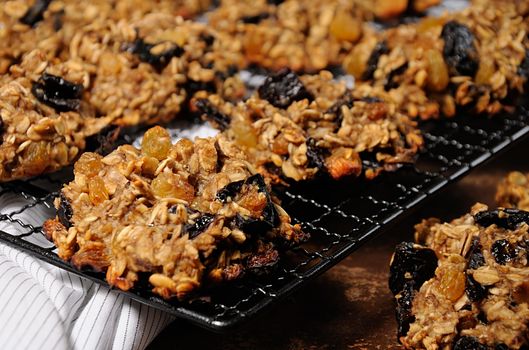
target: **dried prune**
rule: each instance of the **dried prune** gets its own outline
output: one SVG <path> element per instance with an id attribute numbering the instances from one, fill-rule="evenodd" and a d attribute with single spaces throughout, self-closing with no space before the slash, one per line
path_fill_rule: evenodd
<path id="1" fill-rule="evenodd" d="M 185 226 L 184 232 L 187 232 L 189 236 L 189 239 L 193 239 L 195 238 L 207 229 L 214 220 L 215 216 L 211 214 L 205 213 L 200 216 L 200 217 L 196 219 L 194 224 Z"/>
<path id="2" fill-rule="evenodd" d="M 171 47 L 162 52 L 157 54 L 152 54 L 151 50 L 162 43 L 152 44 L 146 43 L 142 38 L 138 38 L 128 47 L 128 51 L 136 55 L 143 62 L 149 63 L 154 67 L 159 70 L 163 69 L 170 61 L 174 57 L 179 57 L 185 52 L 183 48 L 175 44 L 172 44 Z"/>
<path id="3" fill-rule="evenodd" d="M 498 264 L 504 265 L 515 258 L 517 254 L 515 249 L 506 239 L 501 239 L 494 242 L 491 247 L 491 253 Z"/>
<path id="4" fill-rule="evenodd" d="M 111 125 L 106 127 L 98 133 L 87 138 L 86 141 L 86 150 L 88 151 L 97 153 L 103 155 L 107 155 L 120 145 L 119 138 L 121 131 L 121 127 Z M 122 143 L 126 142 L 122 139 Z"/>
<path id="5" fill-rule="evenodd" d="M 316 145 L 316 141 L 312 138 L 308 138 L 306 142 L 307 147 L 307 151 L 306 153 L 308 165 L 309 167 L 313 167 L 319 169 L 324 169 L 325 167 L 324 150 Z"/>
<path id="6" fill-rule="evenodd" d="M 369 80 L 373 78 L 373 75 L 377 68 L 380 57 L 385 54 L 389 53 L 389 49 L 387 43 L 383 41 L 376 44 L 368 59 L 366 64 L 366 68 L 362 76 L 362 80 Z"/>
<path id="7" fill-rule="evenodd" d="M 487 346 L 483 344 L 479 343 L 479 342 L 476 338 L 469 336 L 463 336 L 456 341 L 453 347 L 453 350 L 488 350 Z"/>
<path id="8" fill-rule="evenodd" d="M 228 201 L 228 198 L 234 198 L 240 191 L 245 182 L 244 180 L 240 180 L 231 183 L 227 185 L 221 189 L 217 192 L 216 197 L 219 200 L 224 203 Z"/>
<path id="9" fill-rule="evenodd" d="M 306 99 L 312 100 L 313 98 L 312 94 L 308 91 L 295 73 L 288 69 L 284 69 L 277 73 L 267 77 L 265 81 L 258 89 L 259 96 L 269 102 L 276 107 L 281 108 L 286 108 L 295 101 Z"/>
<path id="10" fill-rule="evenodd" d="M 452 69 L 454 74 L 469 76 L 474 76 L 479 68 L 479 60 L 476 48 L 474 42 L 474 36 L 467 26 L 456 21 L 449 21 L 444 25 L 441 36 L 444 41 L 443 56 L 448 66 Z"/>
<path id="11" fill-rule="evenodd" d="M 230 117 L 221 112 L 206 99 L 199 99 L 195 101 L 195 106 L 198 111 L 202 113 L 203 117 L 217 124 L 221 130 L 223 130 L 229 127 L 231 121 Z"/>
<path id="12" fill-rule="evenodd" d="M 399 338 L 406 335 L 409 330 L 410 326 L 415 320 L 415 315 L 414 317 L 411 310 L 412 308 L 413 299 L 416 292 L 414 286 L 414 281 L 407 281 L 404 285 L 402 290 L 396 297 L 396 311 L 397 329 L 397 333 Z"/>
<path id="13" fill-rule="evenodd" d="M 37 0 L 26 12 L 20 19 L 20 22 L 27 25 L 32 26 L 43 20 L 43 14 L 47 9 L 52 0 Z"/>
<path id="14" fill-rule="evenodd" d="M 47 73 L 43 73 L 38 82 L 34 82 L 31 90 L 34 96 L 41 102 L 52 107 L 58 111 L 69 111 L 78 110 L 81 101 L 80 100 L 83 90 L 83 86 L 66 80 L 58 76 L 52 75 Z"/>
<path id="15" fill-rule="evenodd" d="M 404 62 L 403 64 L 396 68 L 391 71 L 386 77 L 384 84 L 384 89 L 387 91 L 395 88 L 398 87 L 398 83 L 394 81 L 396 77 L 403 74 L 407 70 L 409 66 L 408 62 Z"/>
<path id="16" fill-rule="evenodd" d="M 488 290 L 487 288 L 483 286 L 473 278 L 473 276 L 469 274 L 466 275 L 466 280 L 465 291 L 470 301 L 474 302 L 478 302 L 482 300 L 487 296 Z"/>
<path id="17" fill-rule="evenodd" d="M 63 193 L 61 191 L 59 198 L 59 207 L 57 211 L 57 215 L 59 220 L 66 228 L 70 228 L 73 211 L 71 205 L 69 201 Z"/>
<path id="18" fill-rule="evenodd" d="M 523 60 L 518 68 L 518 74 L 526 79 L 529 79 L 529 49 L 526 49 L 525 54 L 525 56 Z"/>
<path id="19" fill-rule="evenodd" d="M 515 230 L 520 224 L 525 223 L 529 224 L 529 212 L 517 209 L 509 208 L 511 209 L 500 209 L 489 211 L 483 211 L 478 213 L 474 215 L 474 219 L 476 223 L 482 226 L 487 227 L 494 224 L 498 226 L 506 229 Z"/>
<path id="20" fill-rule="evenodd" d="M 401 291 L 407 281 L 413 281 L 415 289 L 419 289 L 422 284 L 434 276 L 438 260 L 434 251 L 420 246 L 410 242 L 404 242 L 397 245 L 390 267 L 389 287 L 394 295 Z"/>
<path id="21" fill-rule="evenodd" d="M 266 12 L 264 12 L 256 15 L 246 16 L 241 17 L 240 19 L 243 23 L 252 24 L 257 24 L 263 20 L 270 17 L 270 14 Z"/>
<path id="22" fill-rule="evenodd" d="M 467 267 L 470 269 L 477 269 L 480 267 L 485 265 L 485 260 L 482 251 L 482 247 L 479 241 L 479 237 L 475 237 L 472 242 L 471 248 L 470 248 L 468 253 L 467 254 Z"/>

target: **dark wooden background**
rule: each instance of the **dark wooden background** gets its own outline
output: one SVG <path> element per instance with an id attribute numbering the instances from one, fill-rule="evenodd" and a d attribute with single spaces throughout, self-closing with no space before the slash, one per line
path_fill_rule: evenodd
<path id="1" fill-rule="evenodd" d="M 443 192 L 430 199 L 397 223 L 387 227 L 381 235 L 362 247 L 332 269 L 289 297 L 273 306 L 268 312 L 229 334 L 219 335 L 178 320 L 174 322 L 154 340 L 148 349 L 217 349 L 221 350 L 264 349 L 296 350 L 303 349 L 402 349 L 396 342 L 394 314 L 392 297 L 387 287 L 388 265 L 393 249 L 398 242 L 413 239 L 413 225 L 423 218 L 434 216 L 449 220 L 465 213 L 473 203 L 478 201 L 494 206 L 495 187 L 499 179 L 512 170 L 529 171 L 529 139 L 517 144 L 511 149 L 497 156 L 496 159 L 477 169 L 457 183 L 451 185 Z"/>

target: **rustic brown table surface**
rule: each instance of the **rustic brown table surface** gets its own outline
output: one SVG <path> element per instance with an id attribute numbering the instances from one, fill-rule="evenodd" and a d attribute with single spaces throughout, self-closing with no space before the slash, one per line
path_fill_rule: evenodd
<path id="1" fill-rule="evenodd" d="M 402 349 L 396 342 L 394 314 L 392 297 L 387 287 L 388 263 L 395 245 L 403 240 L 413 240 L 413 225 L 423 218 L 434 216 L 447 220 L 462 215 L 477 201 L 492 205 L 497 181 L 509 171 L 514 170 L 529 171 L 529 140 L 525 140 L 492 161 L 477 169 L 457 183 L 451 185 L 442 193 L 433 197 L 396 224 L 387 227 L 384 233 L 359 249 L 339 264 L 289 297 L 274 305 L 268 312 L 229 334 L 218 335 L 178 320 L 174 322 L 154 340 L 149 349 L 252 349 L 283 349 L 287 350 L 312 349 Z"/>

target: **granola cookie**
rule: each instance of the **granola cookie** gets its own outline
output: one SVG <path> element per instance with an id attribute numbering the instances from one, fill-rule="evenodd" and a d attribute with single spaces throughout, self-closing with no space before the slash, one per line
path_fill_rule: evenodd
<path id="1" fill-rule="evenodd" d="M 85 268 L 105 272 L 108 283 L 123 290 L 129 290 L 146 278 L 153 292 L 167 299 L 175 297 L 182 299 L 202 285 L 237 279 L 247 272 L 257 272 L 273 268 L 279 258 L 277 247 L 294 245 L 308 238 L 297 225 L 291 225 L 289 216 L 275 201 L 262 176 L 256 173 L 235 145 L 221 138 L 197 139 L 193 141 L 182 139 L 173 145 L 167 131 L 160 127 L 154 127 L 144 134 L 141 150 L 129 145 L 122 146 L 105 157 L 86 152 L 74 165 L 75 179 L 64 187 L 56 203 L 58 218 L 45 222 L 44 229 L 49 238 L 55 242 L 59 256 L 80 269 Z"/>
<path id="2" fill-rule="evenodd" d="M 528 23 L 513 4 L 483 1 L 476 3 L 463 11 L 438 17 L 427 17 L 414 24 L 402 25 L 374 35 L 365 37 L 351 52 L 344 62 L 345 69 L 364 85 L 386 90 L 399 103 L 401 110 L 413 117 L 434 118 L 442 114 L 449 117 L 455 115 L 458 108 L 479 113 L 496 114 L 513 103 L 513 96 L 522 94 L 529 77 L 529 52 Z"/>
<path id="3" fill-rule="evenodd" d="M 508 174 L 508 176 L 503 179 L 498 186 L 496 197 L 496 201 L 499 206 L 506 208 L 517 208 L 529 211 L 529 174 L 525 174 L 515 171 Z"/>
<path id="4" fill-rule="evenodd" d="M 349 90 L 343 82 L 333 81 L 331 72 L 323 71 L 317 75 L 307 75 L 299 77 L 291 71 L 286 70 L 269 77 L 253 96 L 246 101 L 235 104 L 224 101 L 217 96 L 211 96 L 207 99 L 196 99 L 195 106 L 205 117 L 224 130 L 221 136 L 234 141 L 246 150 L 252 163 L 258 171 L 274 182 L 281 182 L 281 179 L 306 180 L 314 177 L 317 172 L 326 171 L 334 180 L 349 175 L 359 176 L 364 168 L 366 176 L 370 179 L 383 170 L 394 170 L 402 163 L 412 162 L 423 142 L 415 122 L 397 111 L 391 101 Z"/>
<path id="5" fill-rule="evenodd" d="M 409 5 L 407 0 L 356 0 L 352 1 L 332 0 L 328 1 L 310 0 L 291 0 L 276 2 L 261 0 L 253 1 L 223 0 L 220 6 L 209 14 L 209 22 L 212 27 L 231 36 L 232 40 L 240 45 L 247 64 L 253 64 L 273 70 L 278 70 L 286 67 L 296 71 L 315 72 L 332 65 L 339 65 L 345 55 L 362 36 L 366 32 L 372 31 L 365 22 L 376 17 L 385 19 L 399 15 L 409 8 L 421 11 L 439 2 L 438 0 L 427 0 L 415 1 Z"/>
<path id="6" fill-rule="evenodd" d="M 407 349 L 469 349 L 488 350 L 525 348 L 529 343 L 529 213 L 516 209 L 489 210 L 485 205 L 476 204 L 469 214 L 448 223 L 442 223 L 436 219 L 426 220 L 416 226 L 416 240 L 418 244 L 404 243 L 398 245 L 390 267 L 390 288 L 396 297 L 399 340 Z"/>
<path id="7" fill-rule="evenodd" d="M 85 147 L 88 138 L 104 129 L 112 121 L 109 117 L 98 118 L 93 108 L 82 99 L 83 92 L 88 83 L 85 71 L 79 68 L 78 62 L 54 63 L 47 60 L 45 53 L 37 50 L 27 55 L 20 65 L 12 66 L 10 75 L 1 77 L 0 92 L 0 182 L 39 175 L 43 173 L 55 171 L 73 162 Z"/>

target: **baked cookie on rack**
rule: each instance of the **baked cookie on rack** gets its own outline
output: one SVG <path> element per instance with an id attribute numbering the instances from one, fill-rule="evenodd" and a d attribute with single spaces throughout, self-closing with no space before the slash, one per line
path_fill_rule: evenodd
<path id="1" fill-rule="evenodd" d="M 64 187 L 56 203 L 58 217 L 43 224 L 45 232 L 56 244 L 59 256 L 80 269 L 86 268 L 106 273 L 107 283 L 123 290 L 129 290 L 139 283 L 149 285 L 155 293 L 167 299 L 173 298 L 184 299 L 201 286 L 241 278 L 245 273 L 264 272 L 274 267 L 279 258 L 278 249 L 298 244 L 308 238 L 297 225 L 291 224 L 289 216 L 276 202 L 262 176 L 257 173 L 234 144 L 221 138 L 197 139 L 193 142 L 184 138 L 173 145 L 167 131 L 160 127 L 154 127 L 144 134 L 141 150 L 126 144 L 104 157 L 94 153 L 84 153 L 74 167 L 75 179 Z"/>
<path id="2" fill-rule="evenodd" d="M 221 136 L 237 143 L 248 153 L 249 160 L 258 171 L 274 182 L 280 182 L 285 179 L 298 181 L 311 179 L 319 172 L 327 172 L 334 180 L 347 176 L 357 176 L 363 173 L 369 178 L 375 177 L 379 172 L 395 170 L 400 164 L 413 162 L 423 142 L 415 122 L 397 110 L 390 99 L 383 100 L 384 95 L 372 96 L 347 88 L 344 82 L 334 81 L 331 73 L 323 70 L 320 74 L 298 76 L 290 70 L 285 70 L 268 77 L 253 96 L 243 102 L 231 103 L 213 95 L 208 98 L 196 99 L 194 104 L 203 117 L 224 130 Z"/>

